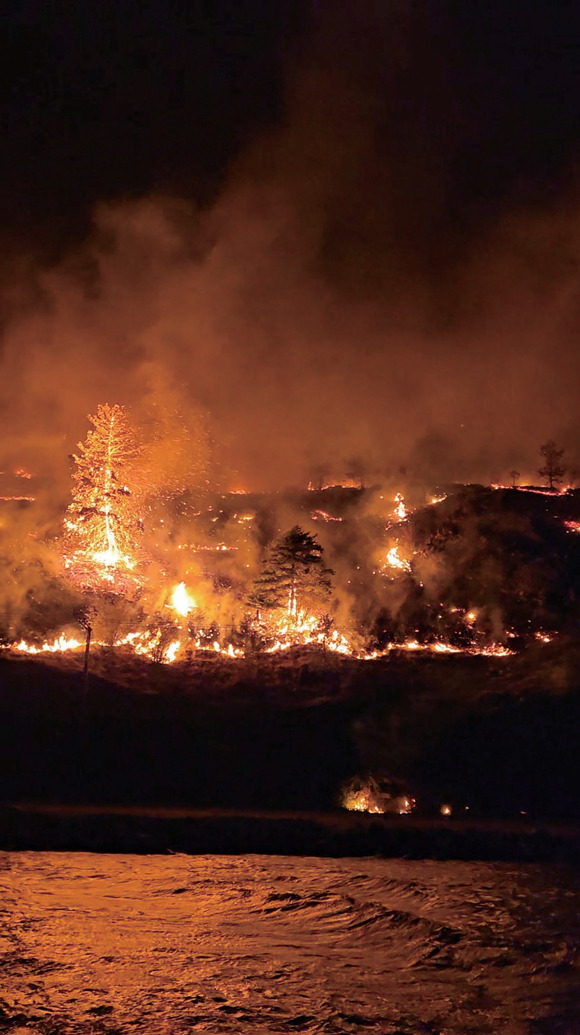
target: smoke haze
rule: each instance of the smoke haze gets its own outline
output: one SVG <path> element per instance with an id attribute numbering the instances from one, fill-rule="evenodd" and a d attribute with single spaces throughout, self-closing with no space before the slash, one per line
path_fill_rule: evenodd
<path id="1" fill-rule="evenodd" d="M 223 485 L 268 488 L 309 481 L 317 467 L 340 479 L 356 457 L 369 480 L 395 476 L 402 467 L 411 481 L 506 479 L 511 467 L 534 480 L 540 444 L 550 437 L 564 446 L 569 464 L 580 457 L 580 422 L 578 417 L 579 207 L 569 160 L 566 185 L 547 198 L 516 184 L 518 160 L 524 152 L 524 130 L 506 157 L 503 138 L 488 141 L 484 174 L 498 182 L 486 192 L 475 175 L 466 187 L 466 170 L 478 152 L 470 119 L 479 75 L 455 70 L 457 30 L 401 3 L 384 14 L 365 4 L 357 14 L 327 11 L 323 3 L 286 67 L 285 105 L 276 125 L 258 130 L 233 159 L 214 202 L 201 206 L 173 191 L 99 203 L 88 239 L 49 266 L 21 257 L 4 277 L 1 414 L 3 468 L 28 467 L 67 498 L 70 454 L 87 430 L 86 416 L 101 402 L 127 404 L 140 421 L 162 412 L 172 438 L 170 414 L 183 413 L 192 442 L 209 432 Z M 478 124 L 481 132 L 496 124 L 489 93 Z M 516 117 L 507 103 L 503 114 L 506 139 Z"/>

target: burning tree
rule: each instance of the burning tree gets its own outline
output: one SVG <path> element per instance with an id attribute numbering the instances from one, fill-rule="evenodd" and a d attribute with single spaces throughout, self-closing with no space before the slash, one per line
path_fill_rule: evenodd
<path id="1" fill-rule="evenodd" d="M 73 455 L 76 467 L 73 476 L 73 498 L 68 510 L 65 524 L 70 553 L 66 564 L 96 569 L 112 582 L 111 569 L 135 567 L 135 541 L 142 532 L 135 489 L 136 473 L 135 468 L 140 452 L 137 434 L 130 424 L 125 408 L 103 404 L 98 407 L 97 414 L 88 418 L 93 426 L 84 443 L 78 443 L 79 453 Z"/>
<path id="2" fill-rule="evenodd" d="M 557 448 L 556 444 L 553 440 L 549 440 L 540 447 L 540 452 L 545 461 L 544 466 L 538 470 L 539 475 L 548 481 L 550 490 L 554 487 L 554 484 L 558 484 L 562 481 L 565 471 L 565 467 L 560 463 L 565 450 Z"/>
<path id="3" fill-rule="evenodd" d="M 290 616 L 296 617 L 299 610 L 317 607 L 328 599 L 331 587 L 331 577 L 334 573 L 323 561 L 323 547 L 317 542 L 316 537 L 304 531 L 297 525 L 274 543 L 261 573 L 256 580 L 250 598 L 250 603 L 259 610 L 264 609 L 285 608 Z"/>

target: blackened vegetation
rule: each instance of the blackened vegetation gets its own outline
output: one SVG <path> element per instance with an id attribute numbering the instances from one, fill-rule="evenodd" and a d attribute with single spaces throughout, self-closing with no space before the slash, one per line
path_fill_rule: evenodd
<path id="1" fill-rule="evenodd" d="M 499 490 L 467 485 L 437 506 L 419 509 L 409 520 L 409 537 L 415 554 L 404 597 L 397 613 L 385 608 L 377 617 L 374 630 L 378 646 L 414 635 L 422 643 L 443 640 L 458 648 L 501 640 L 513 649 L 524 647 L 540 630 L 549 633 L 577 627 L 580 598 L 580 537 L 565 524 L 580 511 L 580 492 L 550 496 L 511 489 Z M 471 611 L 475 617 L 466 625 L 464 614 Z"/>

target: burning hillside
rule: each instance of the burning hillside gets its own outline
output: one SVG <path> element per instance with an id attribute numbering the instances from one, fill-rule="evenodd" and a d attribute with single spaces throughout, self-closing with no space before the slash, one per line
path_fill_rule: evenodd
<path id="1" fill-rule="evenodd" d="M 124 649 L 163 663 L 184 662 L 199 650 L 236 658 L 308 645 L 367 661 L 396 651 L 508 655 L 538 637 L 550 638 L 573 616 L 580 561 L 580 541 L 577 536 L 579 492 L 450 486 L 444 493 L 414 486 L 364 489 L 350 485 L 271 494 L 213 492 L 193 459 L 189 476 L 164 479 L 151 465 L 173 446 L 169 437 L 161 450 L 158 430 L 138 426 L 121 406 L 102 405 L 91 419 L 92 429 L 73 455 L 70 499 L 49 525 L 36 512 L 33 495 L 9 497 L 18 511 L 4 510 L 1 549 L 5 574 L 2 636 L 4 647 L 20 653 L 58 653 L 92 648 Z"/>

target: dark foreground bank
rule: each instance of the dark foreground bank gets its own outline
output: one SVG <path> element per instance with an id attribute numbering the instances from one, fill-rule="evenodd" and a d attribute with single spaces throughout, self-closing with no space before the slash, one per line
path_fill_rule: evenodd
<path id="1" fill-rule="evenodd" d="M 180 807 L 229 810 L 245 814 L 257 811 L 328 812 L 337 806 L 343 787 L 355 777 L 394 777 L 424 816 L 435 816 L 443 803 L 451 803 L 456 814 L 468 807 L 472 817 L 518 819 L 522 813 L 534 820 L 580 823 L 580 772 L 577 755 L 580 730 L 580 648 L 570 642 L 508 658 L 395 656 L 367 663 L 303 650 L 277 658 L 266 656 L 255 662 L 203 657 L 182 668 L 103 656 L 112 669 L 107 679 L 93 674 L 85 695 L 81 672 L 61 667 L 75 661 L 66 656 L 50 665 L 40 660 L 0 658 L 0 802 L 22 801 Z"/>
<path id="2" fill-rule="evenodd" d="M 296 812 L 237 812 L 222 810 L 204 810 L 19 804 L 0 808 L 0 850 L 81 851 L 149 854 L 176 852 L 195 854 L 259 854 L 334 857 L 374 856 L 445 860 L 477 860 L 580 863 L 580 825 L 474 820 L 429 820 L 409 816 L 375 815 L 342 812 L 320 813 Z"/>

